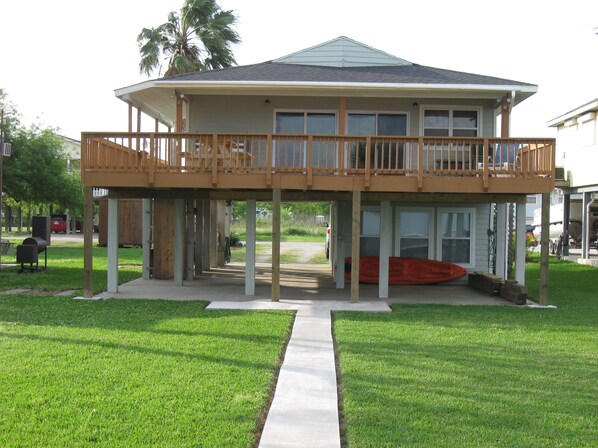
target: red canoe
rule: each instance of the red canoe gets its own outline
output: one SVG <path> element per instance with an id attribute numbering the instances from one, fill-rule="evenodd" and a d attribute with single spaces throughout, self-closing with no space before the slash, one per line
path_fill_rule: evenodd
<path id="1" fill-rule="evenodd" d="M 401 257 L 389 257 L 389 284 L 395 285 L 431 284 L 444 282 L 456 279 L 467 274 L 466 270 L 460 266 L 451 263 L 433 260 Z M 379 281 L 379 257 L 373 256 L 360 257 L 360 283 L 368 283 L 377 284 Z M 351 257 L 345 259 L 345 279 L 351 279 Z"/>

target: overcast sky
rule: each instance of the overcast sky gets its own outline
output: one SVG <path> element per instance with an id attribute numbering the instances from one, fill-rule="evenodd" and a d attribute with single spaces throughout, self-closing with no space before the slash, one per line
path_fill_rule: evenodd
<path id="1" fill-rule="evenodd" d="M 547 121 L 598 97 L 598 1 L 594 0 L 503 0 L 496 2 L 447 0 L 403 1 L 303 0 L 297 3 L 280 0 L 220 0 L 221 7 L 235 11 L 239 19 L 237 28 L 243 42 L 233 48 L 238 64 L 243 65 L 267 61 L 344 35 L 373 47 L 418 64 L 510 79 L 539 85 L 539 92 L 513 110 L 511 136 L 554 136 L 554 131 L 546 126 Z M 127 105 L 114 97 L 114 90 L 149 79 L 139 74 L 136 38 L 143 27 L 154 27 L 166 21 L 169 12 L 180 8 L 184 0 L 13 0 L 0 3 L 0 84 L 23 115 L 26 125 L 35 122 L 58 128 L 65 135 L 79 140 L 81 131 L 124 131 L 127 127 Z M 146 118 L 149 129 L 154 124 Z"/>

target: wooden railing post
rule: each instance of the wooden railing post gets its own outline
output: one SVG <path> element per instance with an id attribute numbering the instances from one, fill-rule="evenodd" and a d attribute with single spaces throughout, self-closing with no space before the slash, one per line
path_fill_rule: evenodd
<path id="1" fill-rule="evenodd" d="M 153 132 L 150 136 L 150 148 L 149 159 L 148 184 L 153 187 L 155 180 L 155 175 L 156 153 L 156 146 L 155 135 Z"/>
<path id="2" fill-rule="evenodd" d="M 220 155 L 219 156 L 218 134 L 213 134 L 212 137 L 212 184 L 214 187 L 217 185 L 218 177 L 218 162 Z M 224 154 L 221 155 L 224 157 Z"/>
<path id="3" fill-rule="evenodd" d="M 482 171 L 483 187 L 484 191 L 487 191 L 489 187 L 489 169 L 488 165 L 489 161 L 489 141 L 486 137 L 483 142 L 483 163 L 482 167 L 483 173 Z"/>
<path id="4" fill-rule="evenodd" d="M 423 187 L 423 174 L 424 152 L 424 141 L 423 137 L 419 137 L 418 142 L 418 170 L 417 179 L 418 187 L 418 191 L 422 191 Z"/>
<path id="5" fill-rule="evenodd" d="M 313 136 L 309 134 L 308 138 L 307 151 L 307 188 L 311 188 L 313 184 Z"/>
<path id="6" fill-rule="evenodd" d="M 269 188 L 272 184 L 272 169 L 273 147 L 273 138 L 272 134 L 267 134 L 267 141 L 266 164 L 266 184 Z"/>
<path id="7" fill-rule="evenodd" d="M 370 183 L 370 167 L 371 145 L 371 136 L 366 136 L 365 160 L 364 164 L 365 172 L 364 185 L 366 189 L 369 189 Z"/>

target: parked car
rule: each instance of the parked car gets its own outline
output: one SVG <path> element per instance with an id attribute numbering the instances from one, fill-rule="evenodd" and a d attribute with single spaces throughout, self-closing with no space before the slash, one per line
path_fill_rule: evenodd
<path id="1" fill-rule="evenodd" d="M 327 260 L 330 258 L 330 226 L 327 226 L 325 241 L 325 256 Z"/>
<path id="2" fill-rule="evenodd" d="M 67 214 L 52 214 L 51 217 L 51 232 L 56 233 L 66 233 L 67 229 Z M 82 226 L 81 219 L 77 218 L 70 218 L 75 220 L 75 227 L 77 232 L 81 232 Z"/>

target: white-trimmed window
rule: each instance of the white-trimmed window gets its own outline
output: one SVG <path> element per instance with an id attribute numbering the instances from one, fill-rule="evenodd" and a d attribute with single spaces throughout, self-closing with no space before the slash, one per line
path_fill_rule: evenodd
<path id="1" fill-rule="evenodd" d="M 381 217 L 379 207 L 367 207 L 361 210 L 360 248 L 360 254 L 364 256 L 375 256 L 379 255 L 380 241 Z"/>
<path id="2" fill-rule="evenodd" d="M 458 137 L 477 137 L 479 134 L 479 110 L 452 109 L 432 108 L 425 108 L 423 111 L 423 135 L 434 137 L 447 137 L 451 136 Z"/>
<path id="3" fill-rule="evenodd" d="M 411 209 L 397 208 L 396 216 L 397 218 L 397 226 L 395 242 L 395 254 L 400 257 L 405 257 L 425 259 L 433 259 L 432 245 L 433 227 L 433 209 L 429 208 L 415 208 Z"/>
<path id="4" fill-rule="evenodd" d="M 438 209 L 438 251 L 437 255 L 439 260 L 454 263 L 466 267 L 472 267 L 474 263 L 475 233 L 475 209 Z"/>

